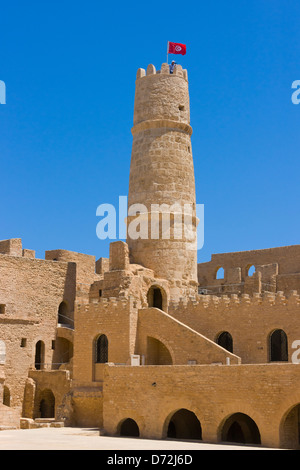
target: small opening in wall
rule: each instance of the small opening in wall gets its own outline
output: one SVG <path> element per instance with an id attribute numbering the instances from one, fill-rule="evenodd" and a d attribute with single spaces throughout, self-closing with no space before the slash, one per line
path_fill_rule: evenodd
<path id="1" fill-rule="evenodd" d="M 184 111 L 185 109 L 184 105 L 179 105 L 179 109 L 180 111 Z"/>
<path id="2" fill-rule="evenodd" d="M 4 314 L 5 312 L 6 305 L 4 304 L 0 304 L 0 314 Z"/>
<path id="3" fill-rule="evenodd" d="M 221 267 L 217 269 L 216 275 L 216 279 L 224 279 L 224 268 Z"/>
<path id="4" fill-rule="evenodd" d="M 52 350 L 55 350 L 55 340 L 52 340 L 52 346 L 51 344 Z"/>
<path id="5" fill-rule="evenodd" d="M 249 277 L 253 276 L 253 275 L 255 272 L 255 266 L 253 265 L 251 265 L 247 267 L 247 276 Z"/>
<path id="6" fill-rule="evenodd" d="M 21 341 L 21 345 L 20 346 L 22 347 L 26 347 L 27 343 L 27 338 L 22 338 Z"/>
<path id="7" fill-rule="evenodd" d="M 99 289 L 99 297 L 102 297 L 102 289 Z"/>

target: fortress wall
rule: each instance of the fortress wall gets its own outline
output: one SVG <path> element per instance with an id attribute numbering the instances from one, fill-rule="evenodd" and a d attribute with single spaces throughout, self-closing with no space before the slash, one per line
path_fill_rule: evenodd
<path id="1" fill-rule="evenodd" d="M 76 283 L 90 284 L 99 277 L 95 274 L 96 268 L 96 262 L 94 256 L 65 250 L 53 250 L 45 252 L 45 260 L 54 260 L 59 261 L 76 263 Z"/>
<path id="2" fill-rule="evenodd" d="M 57 317 L 59 304 L 65 299 L 72 300 L 72 285 L 75 281 L 75 272 L 72 266 L 68 263 L 55 262 L 0 254 L 0 304 L 5 306 L 0 312 L 0 340 L 4 341 L 6 350 L 4 370 L 5 374 L 5 385 L 9 388 L 11 396 L 11 406 L 21 409 L 24 392 L 24 385 L 30 367 L 34 366 L 36 342 L 43 341 L 45 350 L 43 356 L 43 363 L 51 364 L 53 354 L 52 343 L 56 338 Z"/>
<path id="3" fill-rule="evenodd" d="M 215 342 L 221 332 L 228 331 L 233 339 L 233 353 L 241 357 L 242 363 L 264 363 L 269 361 L 269 334 L 276 329 L 283 329 L 288 336 L 288 356 L 290 362 L 293 351 L 292 346 L 293 340 L 300 340 L 300 327 L 299 323 L 300 307 L 300 298 L 296 291 L 292 291 L 288 297 L 281 293 L 260 295 L 256 293 L 252 296 L 244 295 L 240 298 L 236 295 L 219 297 L 209 296 L 199 296 L 197 301 L 182 302 L 170 304 L 168 313 L 178 320 L 194 329 Z"/>
<path id="4" fill-rule="evenodd" d="M 22 256 L 22 240 L 20 239 L 9 239 L 7 240 L 1 240 L 0 243 L 0 253 L 9 255 L 14 256 Z"/>
<path id="5" fill-rule="evenodd" d="M 71 300 L 74 295 L 73 291 L 75 283 L 75 266 L 65 262 L 61 263 L 50 261 L 20 257 L 8 256 L 0 254 L 0 277 L 1 281 L 0 290 L 0 304 L 5 304 L 5 316 L 11 318 L 29 318 L 37 320 L 48 320 L 56 322 L 58 307 L 63 300 Z"/>
<path id="6" fill-rule="evenodd" d="M 119 422 L 127 418 L 132 418 L 138 423 L 141 437 L 159 439 L 166 437 L 167 426 L 172 414 L 183 407 L 195 413 L 201 424 L 203 441 L 212 442 L 220 441 L 220 434 L 224 420 L 234 413 L 239 412 L 244 413 L 254 420 L 259 429 L 263 446 L 279 447 L 282 440 L 282 420 L 289 409 L 300 402 L 300 394 L 298 384 L 300 377 L 300 365 L 269 364 L 271 365 L 191 366 L 145 366 L 141 367 L 105 366 L 104 411 L 104 430 L 111 435 L 117 435 Z"/>

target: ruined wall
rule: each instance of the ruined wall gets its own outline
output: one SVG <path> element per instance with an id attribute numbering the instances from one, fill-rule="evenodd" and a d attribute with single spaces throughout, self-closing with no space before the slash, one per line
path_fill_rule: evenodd
<path id="1" fill-rule="evenodd" d="M 245 288 L 249 281 L 248 270 L 251 266 L 256 266 L 256 271 L 261 273 L 262 290 L 271 291 L 287 291 L 300 289 L 300 245 L 293 246 L 279 247 L 260 250 L 255 250 L 240 252 L 213 254 L 209 262 L 198 264 L 198 279 L 201 287 L 211 287 L 220 285 L 245 283 Z M 224 279 L 216 279 L 216 273 L 221 266 L 224 270 Z M 241 286 L 240 290 L 245 293 L 250 293 Z"/>

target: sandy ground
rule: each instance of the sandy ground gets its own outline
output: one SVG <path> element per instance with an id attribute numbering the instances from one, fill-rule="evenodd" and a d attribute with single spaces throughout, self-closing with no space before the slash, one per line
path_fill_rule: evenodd
<path id="1" fill-rule="evenodd" d="M 268 450 L 262 447 L 258 447 L 220 444 L 213 444 L 172 440 L 155 440 L 99 436 L 99 430 L 86 428 L 76 428 L 64 427 L 62 428 L 44 428 L 24 430 L 6 430 L 0 431 L 0 450 L 117 450 L 211 450 Z"/>

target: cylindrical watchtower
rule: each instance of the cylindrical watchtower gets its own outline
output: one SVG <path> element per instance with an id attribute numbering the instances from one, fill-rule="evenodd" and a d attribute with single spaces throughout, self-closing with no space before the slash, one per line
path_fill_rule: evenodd
<path id="1" fill-rule="evenodd" d="M 191 143 L 191 135 L 189 98 L 187 73 L 179 64 L 171 75 L 167 64 L 162 64 L 161 71 L 156 71 L 154 66 L 149 64 L 146 74 L 144 69 L 139 69 L 137 73 L 134 110 L 133 140 L 130 173 L 128 203 L 128 228 L 127 239 L 131 263 L 137 263 L 154 270 L 156 276 L 169 280 L 171 289 L 178 294 L 174 298 L 196 289 L 197 279 L 196 206 L 194 172 Z M 130 235 L 129 224 L 139 221 L 141 227 L 147 218 L 148 224 L 148 233 L 143 232 L 141 238 Z M 130 209 L 136 204 L 139 212 L 133 215 L 135 211 Z M 168 214 L 170 222 L 170 230 L 166 229 Z M 157 220 L 160 224 L 159 236 L 157 232 Z M 180 224 L 180 210 L 182 216 Z"/>

